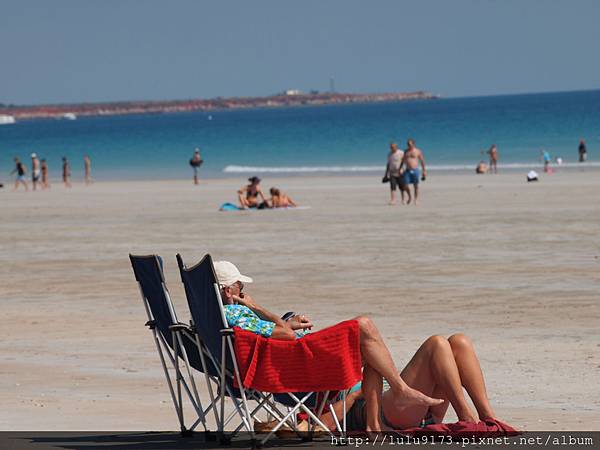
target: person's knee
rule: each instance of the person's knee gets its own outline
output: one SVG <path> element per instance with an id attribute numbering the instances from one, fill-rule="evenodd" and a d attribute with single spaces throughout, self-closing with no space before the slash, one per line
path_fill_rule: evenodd
<path id="1" fill-rule="evenodd" d="M 462 333 L 456 333 L 449 337 L 448 340 L 452 348 L 453 352 L 460 351 L 468 348 L 472 348 L 472 343 L 469 337 Z"/>
<path id="2" fill-rule="evenodd" d="M 445 337 L 438 335 L 431 336 L 425 341 L 424 346 L 430 351 L 434 351 L 441 348 L 449 348 L 450 346 L 449 341 Z"/>
<path id="3" fill-rule="evenodd" d="M 358 323 L 361 334 L 370 336 L 372 335 L 376 332 L 376 328 L 373 322 L 369 317 L 362 315 L 355 318 L 354 318 Z"/>

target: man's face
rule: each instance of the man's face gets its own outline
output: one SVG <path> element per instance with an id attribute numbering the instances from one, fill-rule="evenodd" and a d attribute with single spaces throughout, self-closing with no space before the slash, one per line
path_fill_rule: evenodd
<path id="1" fill-rule="evenodd" d="M 235 296 L 239 297 L 243 290 L 244 286 L 241 281 L 238 281 L 233 284 L 224 288 L 223 290 L 224 294 L 224 300 L 225 304 L 234 304 L 235 302 L 233 297 Z"/>

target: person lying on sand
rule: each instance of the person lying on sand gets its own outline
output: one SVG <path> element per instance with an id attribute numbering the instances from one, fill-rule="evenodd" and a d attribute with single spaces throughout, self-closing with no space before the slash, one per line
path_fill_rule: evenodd
<path id="1" fill-rule="evenodd" d="M 485 419 L 492 419 L 496 417 L 488 398 L 483 374 L 471 340 L 463 334 L 454 334 L 447 339 L 441 336 L 430 336 L 420 347 L 400 374 L 401 378 L 411 387 L 429 396 L 445 399 L 440 405 L 426 407 L 419 405 L 407 407 L 400 406 L 394 397 L 394 392 L 389 389 L 384 390 L 384 381 L 380 375 L 367 366 L 363 372 L 363 381 L 353 388 L 346 398 L 346 415 L 347 431 L 386 431 L 420 427 L 435 423 L 442 423 L 449 405 L 452 406 L 459 420 L 475 423 Z M 335 422 L 331 413 L 326 411 L 320 418 L 331 430 L 335 430 Z M 338 401 L 333 406 L 337 419 L 341 423 L 344 413 L 342 401 Z M 477 414 L 472 413 L 464 394 L 463 387 L 476 408 Z"/>
<path id="2" fill-rule="evenodd" d="M 297 315 L 286 321 L 282 319 L 257 303 L 250 295 L 243 293 L 244 283 L 251 283 L 252 279 L 241 274 L 235 265 L 227 261 L 216 261 L 214 265 L 216 277 L 219 283 L 227 321 L 230 327 L 238 326 L 243 329 L 272 339 L 293 340 L 301 337 L 297 336 L 297 331 L 309 329 L 313 326 L 309 318 L 303 315 Z M 395 404 L 398 410 L 404 410 L 408 408 L 420 407 L 425 409 L 443 405 L 444 401 L 440 399 L 432 398 L 409 386 L 398 373 L 390 353 L 374 323 L 367 316 L 359 316 L 352 319 L 357 321 L 359 326 L 360 346 L 364 370 L 371 375 L 369 379 L 374 385 L 377 379 L 386 379 L 390 387 L 393 397 L 388 396 L 386 402 Z"/>
<path id="3" fill-rule="evenodd" d="M 241 188 L 237 191 L 240 208 L 243 209 L 254 207 L 259 207 L 267 204 L 264 195 L 260 186 L 261 179 L 255 176 L 248 179 L 249 184 Z M 259 205 L 258 198 L 260 196 L 262 201 Z"/>
<path id="4" fill-rule="evenodd" d="M 275 187 L 271 187 L 270 192 L 271 198 L 267 202 L 272 208 L 276 208 L 295 207 L 297 206 L 295 202 L 288 196 Z"/>

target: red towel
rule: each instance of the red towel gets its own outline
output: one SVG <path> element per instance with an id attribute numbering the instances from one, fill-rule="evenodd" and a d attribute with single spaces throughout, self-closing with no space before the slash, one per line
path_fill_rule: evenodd
<path id="1" fill-rule="evenodd" d="M 291 341 L 271 339 L 234 327 L 235 337 L 235 353 L 244 387 L 272 393 L 299 392 L 309 392 L 348 389 L 362 379 L 361 368 L 360 337 L 358 321 L 350 320 Z"/>
<path id="2" fill-rule="evenodd" d="M 401 433 L 416 436 L 450 436 L 455 438 L 488 437 L 513 436 L 519 434 L 516 429 L 498 420 L 489 418 L 477 423 L 472 423 L 460 421 L 455 423 L 449 423 L 433 424 L 425 426 L 402 430 Z"/>

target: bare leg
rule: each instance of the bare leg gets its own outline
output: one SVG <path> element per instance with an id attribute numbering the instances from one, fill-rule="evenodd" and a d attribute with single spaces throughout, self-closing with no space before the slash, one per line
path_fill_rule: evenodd
<path id="1" fill-rule="evenodd" d="M 390 205 L 395 205 L 396 203 L 396 196 L 395 189 L 391 189 L 391 194 Z"/>
<path id="2" fill-rule="evenodd" d="M 411 387 L 432 396 L 436 389 L 444 394 L 444 398 L 451 403 L 459 419 L 463 421 L 477 422 L 477 419 L 470 409 L 464 395 L 459 373 L 450 344 L 447 339 L 440 336 L 432 336 L 425 341 L 402 372 L 401 376 Z M 382 404 L 385 417 L 396 426 L 403 428 L 416 426 L 427 413 L 429 408 L 422 405 L 413 405 L 409 407 L 398 407 L 393 391 L 386 391 L 383 396 Z"/>
<path id="3" fill-rule="evenodd" d="M 338 401 L 333 404 L 333 407 L 335 415 L 341 423 L 343 419 L 343 415 L 347 413 L 351 408 L 356 400 L 361 396 L 361 391 L 357 391 L 347 395 L 346 400 L 346 408 L 344 412 L 342 401 Z M 336 430 L 336 424 L 334 419 L 330 411 L 325 411 L 320 417 L 321 421 L 331 430 Z"/>
<path id="4" fill-rule="evenodd" d="M 394 395 L 394 402 L 398 408 L 404 408 L 412 406 L 418 406 L 427 407 L 440 404 L 444 401 L 440 399 L 434 399 L 410 387 L 403 379 L 398 372 L 395 366 L 390 353 L 383 340 L 378 330 L 371 320 L 365 316 L 360 316 L 354 319 L 358 321 L 360 329 L 360 340 L 361 352 L 365 363 L 387 380 Z"/>
<path id="5" fill-rule="evenodd" d="M 247 198 L 244 198 L 243 194 L 238 194 L 238 199 L 240 206 L 241 209 L 245 209 L 248 207 L 248 203 L 246 199 Z"/>
<path id="6" fill-rule="evenodd" d="M 418 204 L 418 191 L 419 187 L 418 184 L 414 184 L 414 201 L 413 203 L 416 207 Z"/>
<path id="7" fill-rule="evenodd" d="M 461 381 L 477 410 L 480 419 L 491 418 L 496 417 L 488 399 L 484 378 L 482 371 L 473 346 L 471 340 L 463 334 L 454 334 L 448 339 L 459 371 Z"/>
<path id="8" fill-rule="evenodd" d="M 381 375 L 367 364 L 363 370 L 362 393 L 366 403 L 365 407 L 366 411 L 366 432 L 381 431 L 380 415 L 381 405 L 381 399 L 383 388 L 383 379 Z"/>

